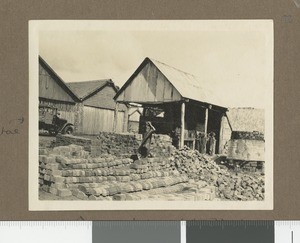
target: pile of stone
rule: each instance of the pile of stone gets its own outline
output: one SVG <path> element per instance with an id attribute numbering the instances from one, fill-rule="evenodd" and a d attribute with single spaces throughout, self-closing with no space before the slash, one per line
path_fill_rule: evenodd
<path id="1" fill-rule="evenodd" d="M 104 132 L 100 132 L 96 137 L 97 138 L 92 139 L 92 145 L 91 149 L 92 153 L 92 156 L 99 156 L 105 154 L 111 154 L 119 157 L 125 154 L 133 154 L 138 147 L 142 139 L 141 135 L 137 134 L 121 134 Z"/>
<path id="2" fill-rule="evenodd" d="M 107 154 L 100 157 L 91 157 L 89 152 L 84 150 L 82 146 L 74 145 L 56 147 L 52 150 L 41 149 L 39 157 L 39 181 L 41 189 L 45 191 L 61 197 L 71 196 L 72 195 L 80 199 L 103 200 L 130 200 L 130 196 L 124 196 L 124 194 L 132 193 L 170 186 L 189 181 L 187 175 L 181 175 L 171 167 L 167 160 L 163 158 L 148 158 L 135 161 L 129 158 L 120 158 L 113 155 Z"/>
<path id="3" fill-rule="evenodd" d="M 202 181 L 211 186 L 216 186 L 216 196 L 222 199 L 233 200 L 264 200 L 264 177 L 260 174 L 254 174 L 236 173 L 220 166 L 214 162 L 210 156 L 201 154 L 197 151 L 185 147 L 185 148 L 179 150 L 175 150 L 170 159 L 170 163 L 171 167 L 178 170 L 182 174 L 186 174 L 190 178 L 196 181 Z"/>
<path id="4" fill-rule="evenodd" d="M 167 157 L 171 155 L 174 152 L 175 148 L 172 144 L 172 139 L 171 137 L 167 135 L 157 134 L 153 134 L 151 138 L 150 147 L 150 152 L 153 157 Z"/>
<path id="5" fill-rule="evenodd" d="M 224 200 L 264 200 L 264 176 L 260 173 L 237 173 L 229 170 L 224 166 L 219 165 L 209 156 L 187 148 L 178 150 L 173 147 L 171 138 L 166 135 L 153 135 L 150 142 L 150 154 L 155 157 L 138 159 L 134 161 L 130 158 L 136 151 L 140 138 L 125 134 L 119 134 L 101 133 L 98 137 L 88 138 L 61 135 L 57 137 L 56 143 L 63 146 L 39 150 L 39 181 L 41 189 L 61 197 L 74 196 L 80 199 L 103 200 L 140 200 L 144 199 L 163 200 L 211 200 L 219 199 Z"/>

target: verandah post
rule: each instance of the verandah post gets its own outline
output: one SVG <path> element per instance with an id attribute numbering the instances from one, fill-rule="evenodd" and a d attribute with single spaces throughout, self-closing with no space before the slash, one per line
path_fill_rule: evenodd
<path id="1" fill-rule="evenodd" d="M 180 138 L 180 148 L 183 148 L 184 146 L 184 139 L 185 123 L 185 102 L 182 102 L 181 107 L 181 123 Z"/>

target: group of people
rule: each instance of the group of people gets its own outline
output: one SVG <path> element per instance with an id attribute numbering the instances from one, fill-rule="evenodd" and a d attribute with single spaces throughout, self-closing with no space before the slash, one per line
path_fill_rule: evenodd
<path id="1" fill-rule="evenodd" d="M 216 146 L 216 136 L 215 132 L 211 132 L 207 134 L 206 134 L 202 132 L 195 131 L 195 149 L 202 153 L 207 153 L 205 154 L 213 155 L 215 154 Z M 180 128 L 176 128 L 172 133 L 171 135 L 173 139 L 173 145 L 177 147 L 179 146 Z"/>
<path id="2" fill-rule="evenodd" d="M 195 149 L 202 153 L 206 153 L 210 155 L 214 155 L 215 154 L 216 144 L 215 132 L 211 132 L 207 134 L 207 135 L 203 133 L 198 133 L 196 138 L 195 145 Z"/>

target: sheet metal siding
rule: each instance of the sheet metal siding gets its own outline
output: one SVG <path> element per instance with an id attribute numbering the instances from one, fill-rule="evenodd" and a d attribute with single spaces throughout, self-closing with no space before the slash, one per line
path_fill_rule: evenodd
<path id="1" fill-rule="evenodd" d="M 83 131 L 81 131 L 85 134 L 96 134 L 100 132 L 100 131 L 111 132 L 113 131 L 114 115 L 114 111 L 112 110 L 96 108 L 94 107 L 84 106 L 83 111 Z M 118 112 L 118 117 L 117 132 L 122 132 L 124 117 L 124 112 Z"/>
<path id="2" fill-rule="evenodd" d="M 61 101 L 74 102 L 73 98 L 65 91 L 49 73 L 43 68 L 41 64 L 39 64 L 39 97 L 45 98 L 48 99 Z"/>
<path id="3" fill-rule="evenodd" d="M 181 96 L 177 90 L 170 83 L 158 69 L 152 64 L 148 63 L 133 79 L 122 93 L 118 96 L 117 101 L 138 102 L 162 102 L 179 101 L 181 100 Z"/>

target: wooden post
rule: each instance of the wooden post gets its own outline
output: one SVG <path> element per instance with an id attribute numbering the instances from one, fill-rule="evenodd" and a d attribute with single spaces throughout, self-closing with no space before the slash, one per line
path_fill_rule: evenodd
<path id="1" fill-rule="evenodd" d="M 205 108 L 205 118 L 204 127 L 204 131 L 205 135 L 207 135 L 207 131 L 208 119 L 208 108 Z"/>
<path id="2" fill-rule="evenodd" d="M 184 139 L 185 123 L 185 103 L 184 101 L 181 105 L 181 129 L 180 133 L 181 131 L 180 136 L 180 148 L 183 148 L 184 146 Z"/>
<path id="3" fill-rule="evenodd" d="M 223 140 L 224 142 L 223 137 L 223 128 L 224 118 L 225 118 L 223 114 L 222 114 L 220 122 L 220 126 L 219 139 L 219 146 L 218 153 L 221 154 L 222 154 L 223 150 L 223 145 L 224 147 Z"/>
<path id="4" fill-rule="evenodd" d="M 128 113 L 129 107 L 126 106 L 124 113 L 124 119 L 123 128 L 123 132 L 126 132 L 124 133 L 128 132 Z"/>
<path id="5" fill-rule="evenodd" d="M 204 129 L 204 135 L 205 133 L 204 142 L 205 142 L 204 149 L 205 153 L 207 152 L 207 148 L 208 140 L 207 134 L 208 118 L 208 108 L 205 108 L 205 114 Z"/>
<path id="6" fill-rule="evenodd" d="M 117 131 L 118 117 L 118 112 L 119 104 L 120 103 L 116 102 L 114 113 L 114 119 L 113 128 L 113 132 L 116 132 Z"/>

